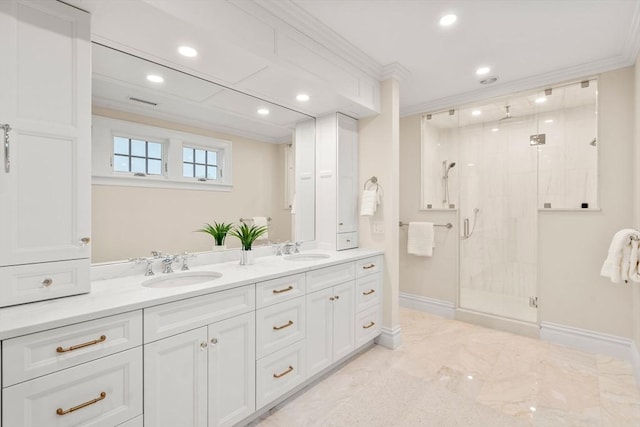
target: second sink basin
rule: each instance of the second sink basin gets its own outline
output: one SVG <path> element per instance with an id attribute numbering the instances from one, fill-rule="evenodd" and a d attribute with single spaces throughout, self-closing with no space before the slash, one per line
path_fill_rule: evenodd
<path id="1" fill-rule="evenodd" d="M 143 281 L 141 286 L 153 288 L 169 288 L 193 285 L 210 281 L 220 278 L 223 274 L 216 272 L 189 272 L 185 273 L 180 273 L 168 274 Z"/>
<path id="2" fill-rule="evenodd" d="M 287 255 L 283 257 L 285 260 L 296 261 L 309 261 L 329 258 L 331 256 L 327 254 L 317 253 L 300 253 L 296 254 Z"/>

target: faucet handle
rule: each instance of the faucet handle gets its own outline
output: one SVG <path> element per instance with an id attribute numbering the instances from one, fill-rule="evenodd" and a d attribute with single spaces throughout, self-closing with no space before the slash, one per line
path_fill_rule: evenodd
<path id="1" fill-rule="evenodd" d="M 179 257 L 182 261 L 182 266 L 180 270 L 185 271 L 189 270 L 188 262 L 188 258 L 195 257 L 198 255 L 194 253 L 183 252 L 183 253 L 179 255 Z"/>
<path id="2" fill-rule="evenodd" d="M 162 256 L 162 251 L 151 251 L 151 255 L 155 258 L 161 258 Z"/>

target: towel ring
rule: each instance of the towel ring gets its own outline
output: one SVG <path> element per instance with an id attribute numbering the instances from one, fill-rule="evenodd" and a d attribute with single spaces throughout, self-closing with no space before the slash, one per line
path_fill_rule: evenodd
<path id="1" fill-rule="evenodd" d="M 364 186 L 364 190 L 367 190 L 369 184 L 371 184 L 371 186 L 375 185 L 375 189 L 376 191 L 381 190 L 383 189 L 381 185 L 378 182 L 378 180 L 376 176 L 373 176 L 366 181 L 365 180 Z"/>

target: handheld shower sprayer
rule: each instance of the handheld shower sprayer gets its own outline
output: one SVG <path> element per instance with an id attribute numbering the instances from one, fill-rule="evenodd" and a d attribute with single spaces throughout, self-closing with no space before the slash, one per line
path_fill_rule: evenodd
<path id="1" fill-rule="evenodd" d="M 449 172 L 452 168 L 456 166 L 455 162 L 448 163 L 445 159 L 442 163 L 443 177 L 442 175 L 443 193 L 443 204 L 445 208 L 449 207 L 449 191 L 448 184 Z"/>

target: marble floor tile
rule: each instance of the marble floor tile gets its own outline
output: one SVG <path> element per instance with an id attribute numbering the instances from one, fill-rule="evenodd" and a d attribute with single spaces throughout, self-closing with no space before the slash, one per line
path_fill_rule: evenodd
<path id="1" fill-rule="evenodd" d="M 275 408 L 250 425 L 264 427 L 317 427 L 388 426 L 409 427 L 420 426 L 447 427 L 451 426 L 514 427 L 524 426 L 557 427 L 567 426 L 640 427 L 640 395 L 631 365 L 627 362 L 603 355 L 595 355 L 525 337 L 402 308 L 401 317 L 403 344 L 396 350 L 375 346 L 357 356 L 293 398 Z"/>

